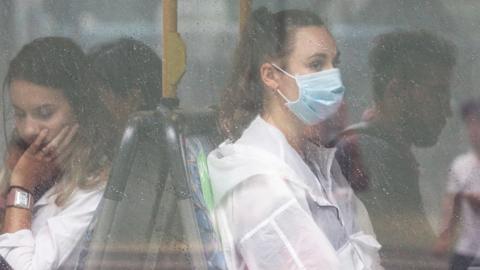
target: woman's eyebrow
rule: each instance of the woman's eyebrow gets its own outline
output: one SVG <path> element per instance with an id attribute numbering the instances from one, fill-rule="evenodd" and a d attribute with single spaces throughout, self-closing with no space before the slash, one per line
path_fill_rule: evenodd
<path id="1" fill-rule="evenodd" d="M 308 60 L 311 60 L 315 58 L 320 58 L 325 59 L 329 56 L 328 55 L 327 53 L 316 53 L 314 54 L 309 57 L 308 56 Z"/>
<path id="2" fill-rule="evenodd" d="M 55 104 L 45 103 L 47 104 L 42 104 L 35 107 L 34 110 L 37 110 L 45 108 L 54 108 L 55 106 Z"/>
<path id="3" fill-rule="evenodd" d="M 14 104 L 12 104 L 12 108 L 13 106 L 14 110 L 18 110 L 23 111 L 23 109 L 19 107 Z"/>

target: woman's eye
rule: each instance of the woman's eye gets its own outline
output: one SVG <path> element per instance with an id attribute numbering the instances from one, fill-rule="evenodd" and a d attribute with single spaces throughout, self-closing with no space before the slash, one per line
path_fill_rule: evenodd
<path id="1" fill-rule="evenodd" d="M 323 61 L 317 60 L 319 61 L 315 61 L 311 63 L 310 64 L 310 68 L 311 68 L 316 71 L 320 71 L 322 70 L 324 65 Z"/>
<path id="2" fill-rule="evenodd" d="M 37 112 L 37 116 L 42 119 L 48 119 L 54 112 L 52 108 L 44 107 L 40 107 Z"/>
<path id="3" fill-rule="evenodd" d="M 22 118 L 25 117 L 25 113 L 23 112 L 18 110 L 14 110 L 14 117 L 18 119 L 18 118 Z"/>

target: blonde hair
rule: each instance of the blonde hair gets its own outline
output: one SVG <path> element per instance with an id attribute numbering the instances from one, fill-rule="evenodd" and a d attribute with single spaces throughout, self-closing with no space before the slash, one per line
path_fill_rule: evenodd
<path id="1" fill-rule="evenodd" d="M 25 45 L 10 63 L 3 85 L 4 93 L 14 80 L 24 80 L 34 84 L 56 89 L 63 94 L 68 101 L 76 120 L 80 126 L 76 135 L 70 146 L 73 153 L 60 166 L 60 173 L 56 179 L 55 186 L 56 204 L 62 206 L 71 196 L 77 187 L 81 189 L 89 189 L 97 186 L 106 180 L 106 176 L 111 160 L 114 140 L 111 139 L 109 131 L 113 129 L 113 122 L 108 111 L 98 97 L 98 92 L 89 83 L 88 72 L 88 60 L 81 48 L 70 39 L 62 37 L 46 37 L 33 40 Z M 4 195 L 8 189 L 11 172 L 7 165 L 1 172 L 0 187 L 0 193 Z M 15 141 L 15 131 L 11 143 Z M 7 150 L 5 161 L 9 158 Z"/>

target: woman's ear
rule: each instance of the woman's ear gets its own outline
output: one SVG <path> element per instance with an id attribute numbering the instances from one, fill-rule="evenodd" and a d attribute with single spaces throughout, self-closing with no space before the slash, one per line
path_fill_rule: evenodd
<path id="1" fill-rule="evenodd" d="M 278 80 L 279 82 L 279 75 L 275 68 L 272 64 L 268 63 L 263 63 L 260 67 L 260 77 L 262 82 L 267 88 L 272 90 L 274 91 L 278 89 L 279 85 Z"/>

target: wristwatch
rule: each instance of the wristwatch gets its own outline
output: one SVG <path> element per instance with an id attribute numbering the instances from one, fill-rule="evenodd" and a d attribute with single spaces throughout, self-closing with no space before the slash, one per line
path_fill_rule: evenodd
<path id="1" fill-rule="evenodd" d="M 19 187 L 11 187 L 9 193 L 7 194 L 6 207 L 13 207 L 31 210 L 33 209 L 34 200 L 32 194 L 24 189 L 23 189 Z"/>

